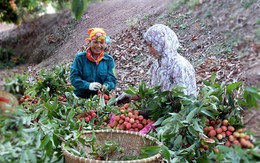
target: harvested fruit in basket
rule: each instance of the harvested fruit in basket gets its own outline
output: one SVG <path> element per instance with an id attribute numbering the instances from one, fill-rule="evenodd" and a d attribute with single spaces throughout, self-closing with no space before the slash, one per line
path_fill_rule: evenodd
<path id="1" fill-rule="evenodd" d="M 151 122 L 151 120 L 149 119 L 145 119 L 141 114 L 140 116 L 138 110 L 133 110 L 133 109 L 129 107 L 129 104 L 125 104 L 121 107 L 119 107 L 121 114 L 117 114 L 112 117 L 113 118 L 109 125 L 110 127 L 115 129 L 122 130 L 134 131 L 138 132 L 144 128 L 147 124 Z"/>

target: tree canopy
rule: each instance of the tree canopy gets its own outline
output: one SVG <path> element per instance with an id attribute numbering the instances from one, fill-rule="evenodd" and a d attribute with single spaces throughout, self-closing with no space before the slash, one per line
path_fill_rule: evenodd
<path id="1" fill-rule="evenodd" d="M 57 12 L 63 9 L 70 8 L 72 12 L 72 14 L 76 19 L 80 19 L 88 5 L 91 0 L 0 0 L 0 24 L 1 22 L 12 23 L 17 24 L 17 25 L 21 23 L 29 17 L 34 17 L 44 13 L 46 13 L 48 5 L 51 5 Z"/>

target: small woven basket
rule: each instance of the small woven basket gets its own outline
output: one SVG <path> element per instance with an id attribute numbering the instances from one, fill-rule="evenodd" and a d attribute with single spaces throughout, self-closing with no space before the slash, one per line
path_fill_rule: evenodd
<path id="1" fill-rule="evenodd" d="M 103 144 L 108 141 L 113 141 L 119 144 L 119 146 L 123 148 L 124 149 L 124 153 L 120 154 L 122 153 L 115 154 L 111 156 L 110 157 L 114 160 L 123 156 L 136 156 L 140 155 L 142 146 L 143 147 L 154 146 L 160 146 L 163 144 L 158 141 L 154 141 L 156 140 L 152 137 L 148 135 L 141 134 L 137 132 L 132 132 L 120 130 L 96 130 L 95 133 L 96 139 L 96 144 L 101 145 L 99 144 Z M 147 158 L 137 160 L 117 161 L 106 161 L 90 159 L 82 157 L 77 156 L 64 149 L 64 145 L 63 143 L 62 147 L 65 160 L 66 163 L 158 163 L 163 162 L 160 153 L 157 153 L 157 154 Z M 86 135 L 86 139 L 90 139 L 92 136 L 92 131 L 85 131 L 87 132 L 84 134 L 84 138 Z M 89 147 L 85 147 L 86 151 L 91 151 Z"/>

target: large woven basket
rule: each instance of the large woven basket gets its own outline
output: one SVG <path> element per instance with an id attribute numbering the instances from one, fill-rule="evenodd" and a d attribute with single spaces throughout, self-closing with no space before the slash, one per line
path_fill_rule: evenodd
<path id="1" fill-rule="evenodd" d="M 96 143 L 99 144 L 103 144 L 107 141 L 112 141 L 117 142 L 123 149 L 124 147 L 124 153 L 119 155 L 128 156 L 136 156 L 140 154 L 141 152 L 141 147 L 156 146 L 161 146 L 162 144 L 154 139 L 154 138 L 148 135 L 141 134 L 137 132 L 132 132 L 120 130 L 96 130 L 95 132 L 96 140 L 97 138 Z M 64 149 L 64 143 L 62 146 L 65 160 L 66 163 L 158 163 L 162 162 L 161 154 L 159 153 L 150 157 L 142 159 L 137 160 L 117 161 L 106 161 L 90 159 L 82 157 L 77 156 Z M 88 131 L 83 135 L 87 137 L 85 138 L 89 140 L 92 136 L 92 131 Z M 110 156 L 114 159 L 113 160 L 119 156 Z M 91 150 L 86 147 L 85 146 L 87 152 Z"/>
<path id="2" fill-rule="evenodd" d="M 16 108 L 19 104 L 19 103 L 15 96 L 8 92 L 1 90 L 0 91 L 0 97 L 2 100 L 0 100 L 0 114 L 11 113 L 16 110 Z M 7 102 L 4 102 L 5 100 Z M 2 101 L 3 99 L 4 101 Z"/>

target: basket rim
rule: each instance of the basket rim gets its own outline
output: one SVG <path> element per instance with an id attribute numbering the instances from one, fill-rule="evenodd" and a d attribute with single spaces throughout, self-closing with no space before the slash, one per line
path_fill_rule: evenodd
<path id="1" fill-rule="evenodd" d="M 61 145 L 62 151 L 64 155 L 75 159 L 79 159 L 81 162 L 90 161 L 94 163 L 140 163 L 147 162 L 160 159 L 161 157 L 161 153 L 157 153 L 157 154 L 146 158 L 135 160 L 116 161 L 112 161 L 96 160 L 90 159 L 83 157 L 77 156 L 69 152 L 65 149 L 64 148 L 64 141 Z M 130 131 L 109 129 L 107 130 L 94 130 L 95 133 L 110 133 L 112 132 L 117 133 L 128 134 L 140 136 L 144 138 L 146 138 L 153 141 L 153 140 L 157 140 L 154 137 L 136 132 Z M 158 140 L 154 142 L 158 144 L 158 146 L 162 146 L 164 144 L 159 141 Z M 94 131 L 85 131 L 82 133 L 86 134 L 91 133 Z"/>

